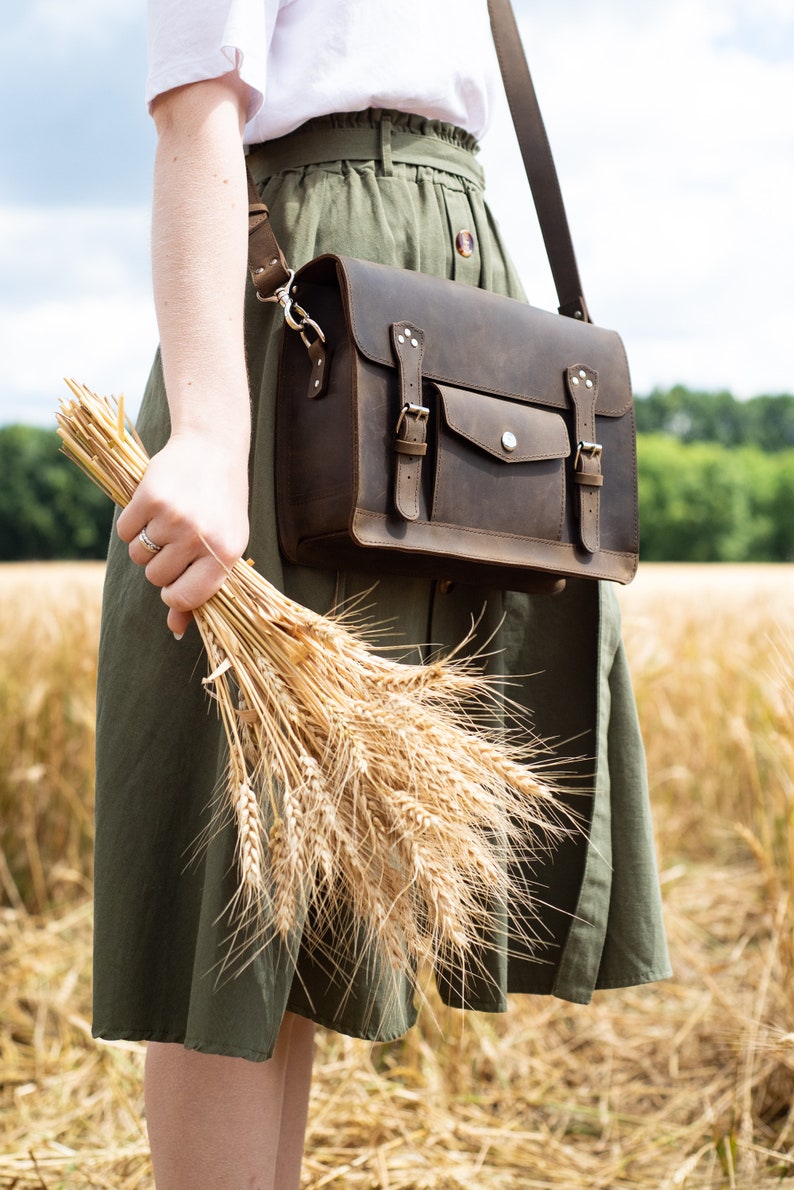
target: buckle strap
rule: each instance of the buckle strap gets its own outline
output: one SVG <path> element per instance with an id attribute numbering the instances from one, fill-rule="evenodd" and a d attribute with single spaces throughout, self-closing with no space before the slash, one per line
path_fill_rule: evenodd
<path id="1" fill-rule="evenodd" d="M 400 412 L 395 430 L 394 502 L 396 511 L 404 520 L 415 521 L 419 518 L 421 488 L 422 460 L 427 450 L 427 424 L 429 409 L 422 404 L 422 361 L 424 350 L 424 333 L 410 323 L 402 321 L 391 325 L 392 346 L 397 359 L 400 385 Z"/>
<path id="2" fill-rule="evenodd" d="M 249 227 L 249 270 L 254 284 L 260 297 L 266 298 L 290 281 L 292 275 L 284 256 L 278 244 L 270 222 L 268 208 L 262 202 L 249 170 L 247 175 L 248 181 Z"/>
<path id="3" fill-rule="evenodd" d="M 575 454 L 573 467 L 576 490 L 575 509 L 579 525 L 580 543 L 587 552 L 594 554 L 600 549 L 600 492 L 603 485 L 603 477 L 601 468 L 602 446 L 596 440 L 595 412 L 598 392 L 598 375 L 596 371 L 580 363 L 568 368 L 566 374 L 567 385 L 574 411 L 575 427 Z"/>

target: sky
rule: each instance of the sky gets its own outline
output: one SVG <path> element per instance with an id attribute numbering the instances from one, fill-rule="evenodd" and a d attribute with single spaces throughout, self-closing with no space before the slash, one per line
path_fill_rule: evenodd
<path id="1" fill-rule="evenodd" d="M 626 344 L 635 390 L 639 394 L 678 383 L 708 391 L 728 389 L 741 397 L 794 390 L 794 0 L 513 0 L 563 189 L 584 288 L 594 322 L 619 331 Z M 144 0 L 30 0 L 10 7 L 4 19 L 0 103 L 5 114 L 0 173 L 0 423 L 52 424 L 63 376 L 73 376 L 101 393 L 124 393 L 133 413 L 138 404 L 157 339 L 150 289 L 148 242 L 154 131 L 143 100 L 146 61 Z M 504 104 L 482 146 L 488 197 L 532 301 L 550 310 L 557 306 L 520 159 Z"/>

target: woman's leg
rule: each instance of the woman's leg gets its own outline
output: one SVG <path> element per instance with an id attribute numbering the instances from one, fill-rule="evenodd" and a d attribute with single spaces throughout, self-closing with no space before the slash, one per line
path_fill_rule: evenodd
<path id="1" fill-rule="evenodd" d="M 265 1063 L 189 1051 L 177 1044 L 150 1043 L 147 1052 L 145 1086 L 146 1114 L 157 1190 L 298 1190 L 311 1075 L 314 1030 L 310 1021 L 286 1014 L 273 1057 Z"/>
<path id="2" fill-rule="evenodd" d="M 291 1190 L 299 1186 L 309 1103 L 309 1099 L 314 1051 L 314 1027 L 311 1021 L 293 1014 L 286 1014 L 280 1036 L 288 1029 L 288 1048 L 283 1086 L 281 1118 L 274 1181 L 274 1190 Z"/>

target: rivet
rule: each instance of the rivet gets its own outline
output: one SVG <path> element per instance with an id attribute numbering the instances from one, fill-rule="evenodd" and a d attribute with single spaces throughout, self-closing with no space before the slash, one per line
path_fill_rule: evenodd
<path id="1" fill-rule="evenodd" d="M 409 339 L 412 333 L 410 326 L 406 326 L 405 329 L 405 334 Z"/>
<path id="2" fill-rule="evenodd" d="M 572 384 L 574 385 L 578 385 L 579 383 L 579 379 L 577 376 L 573 376 L 572 379 Z"/>
<path id="3" fill-rule="evenodd" d="M 579 377 L 583 379 L 585 379 L 586 375 L 586 373 L 584 370 L 580 370 L 579 373 Z"/>
<path id="4" fill-rule="evenodd" d="M 402 334 L 398 334 L 398 341 L 401 345 L 405 342 L 405 338 Z"/>
<path id="5" fill-rule="evenodd" d="M 418 348 L 419 344 L 417 339 L 413 338 L 412 340 L 411 338 L 411 346 L 414 348 Z"/>
<path id="6" fill-rule="evenodd" d="M 473 255 L 475 247 L 474 235 L 467 229 L 462 229 L 457 234 L 455 242 L 458 253 L 464 258 L 468 258 Z"/>
<path id="7" fill-rule="evenodd" d="M 504 450 L 511 453 L 517 447 L 517 438 L 511 431 L 505 431 L 502 435 L 501 440 L 501 444 Z"/>
<path id="8" fill-rule="evenodd" d="M 593 380 L 588 378 L 586 381 L 586 387 L 588 388 L 592 388 L 593 386 Z"/>
<path id="9" fill-rule="evenodd" d="M 315 380 L 314 385 L 315 389 L 320 387 L 320 383 L 321 383 L 319 379 Z"/>

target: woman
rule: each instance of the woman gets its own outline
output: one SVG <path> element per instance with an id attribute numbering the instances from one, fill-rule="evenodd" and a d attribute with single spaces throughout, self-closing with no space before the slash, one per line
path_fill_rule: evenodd
<path id="1" fill-rule="evenodd" d="M 280 311 L 257 302 L 246 282 L 247 208 L 244 148 L 282 247 L 293 268 L 327 249 L 436 273 L 519 297 L 522 292 L 483 201 L 474 140 L 486 127 L 498 81 L 484 0 L 406 0 L 396 8 L 374 0 L 150 0 L 149 99 L 158 134 L 153 205 L 153 283 L 161 342 L 138 423 L 153 460 L 134 498 L 119 517 L 110 555 L 103 616 L 98 710 L 95 997 L 94 1030 L 99 1037 L 147 1039 L 146 1108 L 158 1188 L 297 1187 L 311 1071 L 313 1021 L 368 1038 L 395 1038 L 414 1021 L 411 986 L 379 985 L 353 944 L 337 944 L 332 973 L 305 948 L 267 948 L 233 978 L 218 975 L 229 927 L 225 911 L 233 884 L 231 831 L 217 831 L 203 850 L 196 843 L 211 821 L 213 793 L 224 774 L 223 738 L 201 686 L 203 660 L 190 613 L 218 589 L 228 565 L 244 552 L 291 597 L 321 612 L 371 586 L 371 578 L 293 568 L 277 552 L 273 493 L 273 408 Z M 481 635 L 498 634 L 500 670 L 533 676 L 516 687 L 543 738 L 556 741 L 557 765 L 570 773 L 570 795 L 589 820 L 589 839 L 570 839 L 534 877 L 545 892 L 537 942 L 509 956 L 495 949 L 481 978 L 463 988 L 442 971 L 438 983 L 447 1001 L 488 1011 L 503 1011 L 508 991 L 547 992 L 586 1003 L 594 988 L 640 983 L 668 975 L 642 757 L 612 590 L 577 582 L 552 599 L 382 579 L 374 595 L 374 616 L 395 622 L 406 641 L 457 644 L 486 604 Z"/>

